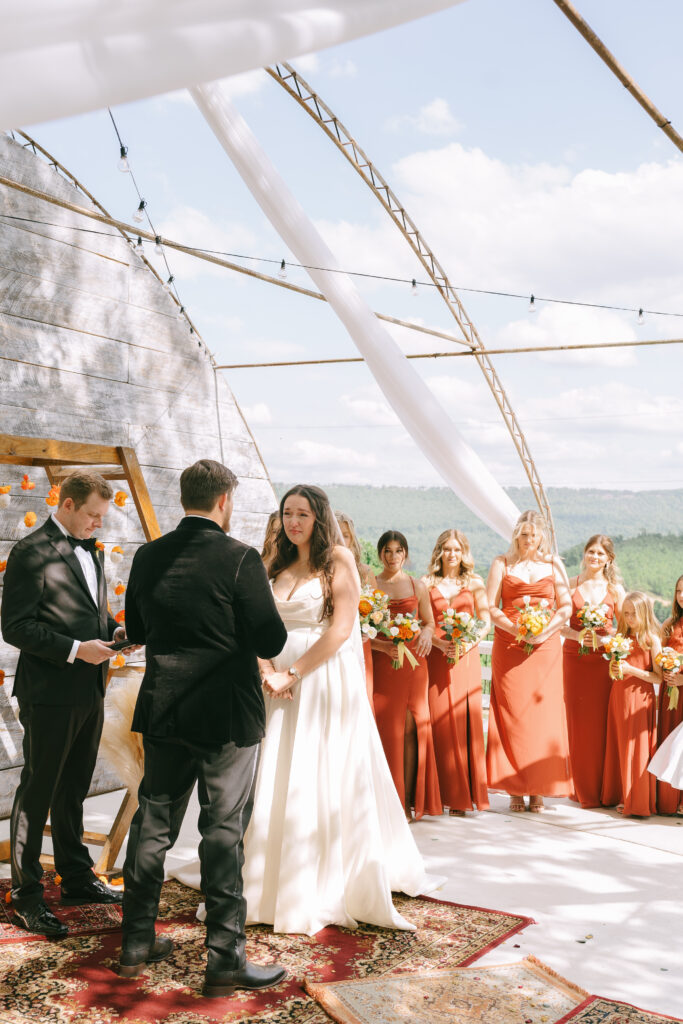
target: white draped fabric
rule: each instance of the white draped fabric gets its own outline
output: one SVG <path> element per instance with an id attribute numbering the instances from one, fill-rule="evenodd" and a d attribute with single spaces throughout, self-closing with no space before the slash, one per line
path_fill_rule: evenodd
<path id="1" fill-rule="evenodd" d="M 469 508 L 504 538 L 508 539 L 520 512 L 461 434 L 445 410 L 361 297 L 348 275 L 321 270 L 309 270 L 310 275 L 346 328 L 382 391 L 403 425 L 444 480 Z M 225 150 L 266 215 L 299 262 L 308 266 L 338 268 L 333 255 L 256 140 L 244 120 L 221 91 L 217 82 L 194 87 L 191 94 Z"/>
<path id="2" fill-rule="evenodd" d="M 0 128 L 15 128 L 147 97 L 215 78 L 221 78 L 329 47 L 409 21 L 454 5 L 462 0 L 269 0 L 21 0 L 0 0 Z"/>

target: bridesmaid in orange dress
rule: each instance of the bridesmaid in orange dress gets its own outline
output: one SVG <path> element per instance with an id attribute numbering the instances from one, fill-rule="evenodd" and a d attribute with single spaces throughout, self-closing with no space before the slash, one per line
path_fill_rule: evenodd
<path id="1" fill-rule="evenodd" d="M 656 748 L 656 702 L 653 684 L 660 682 L 661 675 L 654 665 L 654 658 L 661 649 L 659 630 L 650 599 L 643 593 L 635 591 L 625 596 L 616 630 L 633 640 L 633 647 L 627 659 L 621 662 L 624 678 L 613 682 L 609 703 L 604 774 L 601 801 L 604 806 L 615 806 L 625 816 L 647 817 L 656 812 L 656 779 L 646 768 Z"/>
<path id="2" fill-rule="evenodd" d="M 571 770 L 576 798 L 583 808 L 600 807 L 605 754 L 608 706 L 612 684 L 607 663 L 600 645 L 594 650 L 589 640 L 580 653 L 580 633 L 583 627 L 577 615 L 586 603 L 606 606 L 607 626 L 597 632 L 604 635 L 614 632 L 614 621 L 621 609 L 625 593 L 615 561 L 614 547 L 609 537 L 599 534 L 591 537 L 585 545 L 581 573 L 569 581 L 572 600 L 572 618 L 562 632 L 565 639 L 563 650 L 564 697 L 566 707 Z"/>
<path id="3" fill-rule="evenodd" d="M 489 788 L 506 791 L 510 796 L 510 811 L 525 811 L 524 795 L 529 795 L 529 810 L 538 813 L 543 809 L 543 796 L 567 796 L 571 791 L 568 744 L 563 692 L 560 631 L 569 619 L 571 608 L 567 576 L 560 560 L 551 554 L 547 526 L 542 514 L 528 510 L 521 515 L 515 527 L 508 555 L 496 557 L 492 564 L 487 584 L 490 614 L 495 627 L 492 657 L 492 685 L 489 718 L 487 762 Z M 535 650 L 529 655 L 515 639 L 519 614 L 527 595 L 533 605 L 545 598 L 554 612 L 543 632 L 529 640 Z"/>
<path id="4" fill-rule="evenodd" d="M 391 773 L 408 820 L 412 821 L 412 806 L 417 820 L 424 814 L 441 815 L 443 810 L 438 781 L 429 711 L 427 656 L 431 650 L 434 625 L 429 596 L 423 583 L 413 579 L 402 570 L 408 555 L 408 544 L 403 534 L 397 531 L 386 531 L 376 545 L 384 569 L 377 577 L 378 588 L 389 595 L 391 615 L 409 612 L 416 615 L 423 623 L 422 631 L 411 649 L 419 663 L 413 669 L 406 658 L 401 669 L 391 668 L 396 649 L 390 641 L 377 638 L 371 641 L 373 654 L 374 707 L 377 725 Z"/>
<path id="5" fill-rule="evenodd" d="M 683 720 L 683 687 L 679 692 L 679 700 L 677 708 L 668 711 L 669 697 L 666 687 L 683 683 L 683 677 L 679 674 L 663 673 L 659 697 L 659 708 L 657 738 L 658 747 L 666 738 Z M 683 575 L 676 582 L 671 615 L 662 625 L 662 646 L 668 646 L 679 652 L 683 652 Z M 683 814 L 683 791 L 676 789 L 664 782 L 657 781 L 657 803 L 658 813 L 666 815 Z"/>
<path id="6" fill-rule="evenodd" d="M 464 816 L 466 810 L 489 809 L 482 710 L 481 669 L 478 647 L 474 644 L 452 665 L 448 665 L 448 657 L 455 658 L 455 648 L 437 624 L 445 609 L 450 607 L 483 620 L 479 640 L 486 636 L 491 625 L 485 586 L 480 576 L 476 575 L 467 537 L 458 530 L 445 530 L 437 539 L 430 561 L 429 571 L 422 581 L 428 589 L 436 627 L 432 650 L 429 655 L 429 700 L 434 744 L 441 796 L 451 815 Z"/>
<path id="7" fill-rule="evenodd" d="M 362 586 L 371 586 L 376 589 L 376 580 L 374 572 L 370 565 L 363 563 L 361 559 L 361 550 L 352 518 L 342 512 L 336 511 L 335 515 L 346 547 L 350 549 L 354 557 Z M 372 652 L 369 638 L 363 638 L 363 650 L 365 669 L 366 687 L 370 704 L 374 712 L 373 697 L 373 685 Z"/>

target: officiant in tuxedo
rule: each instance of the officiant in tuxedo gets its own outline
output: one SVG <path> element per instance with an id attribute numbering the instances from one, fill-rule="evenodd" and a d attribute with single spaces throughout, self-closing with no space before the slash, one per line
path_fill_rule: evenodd
<path id="1" fill-rule="evenodd" d="M 104 694 L 112 637 L 125 638 L 125 630 L 109 615 L 103 562 L 92 535 L 103 523 L 113 492 L 108 482 L 97 473 L 78 470 L 69 475 L 61 485 L 58 508 L 43 525 L 18 542 L 9 554 L 4 583 L 1 618 L 3 640 L 20 650 L 13 691 L 19 706 L 19 720 L 24 730 L 23 749 L 24 764 L 12 808 L 10 828 L 11 850 L 12 904 L 15 923 L 31 932 L 57 938 L 66 935 L 67 927 L 44 905 L 40 856 L 44 829 L 49 812 L 56 871 L 61 877 L 61 902 L 66 905 L 121 902 L 121 895 L 100 883 L 93 872 L 93 861 L 83 840 L 83 803 L 92 781 L 104 716 Z"/>
<path id="2" fill-rule="evenodd" d="M 242 895 L 243 838 L 251 815 L 259 746 L 265 730 L 265 709 L 257 657 L 268 660 L 280 652 L 288 638 L 257 550 L 228 536 L 237 477 L 224 465 L 205 458 L 184 470 L 180 479 L 181 503 L 186 515 L 175 530 L 137 550 L 126 594 L 126 623 L 130 640 L 146 645 L 146 666 L 131 729 L 143 734 L 145 769 L 139 792 L 139 807 L 131 825 L 124 868 L 123 939 L 119 971 L 121 977 L 138 977 L 147 964 L 169 956 L 174 945 L 168 937 L 154 934 L 167 850 L 175 843 L 193 787 L 198 781 L 201 878 L 205 897 L 208 957 L 203 995 L 226 996 L 236 988 L 260 989 L 278 983 L 287 973 L 277 964 L 259 966 L 246 961 L 245 940 L 246 905 Z"/>

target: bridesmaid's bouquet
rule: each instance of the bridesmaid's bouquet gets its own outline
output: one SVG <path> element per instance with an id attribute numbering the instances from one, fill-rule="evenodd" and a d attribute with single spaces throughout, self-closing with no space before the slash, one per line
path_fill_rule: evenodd
<path id="1" fill-rule="evenodd" d="M 381 630 L 382 634 L 392 641 L 396 647 L 396 655 L 392 662 L 392 668 L 397 670 L 403 667 L 404 659 L 415 669 L 418 665 L 418 661 L 407 646 L 414 641 L 421 631 L 421 622 L 410 612 L 405 613 L 398 613 Z"/>
<path id="2" fill-rule="evenodd" d="M 374 589 L 370 586 L 364 586 L 361 591 L 358 608 L 362 635 L 364 639 L 374 639 L 380 633 L 384 633 L 384 629 L 390 621 L 391 617 L 388 605 L 390 600 L 387 594 L 378 589 Z"/>
<path id="3" fill-rule="evenodd" d="M 590 639 L 592 651 L 597 651 L 599 646 L 597 634 L 597 629 L 604 629 L 608 624 L 609 607 L 603 603 L 597 605 L 586 602 L 577 614 L 579 620 L 582 626 L 579 636 L 579 656 L 589 653 L 590 647 L 585 643 L 586 637 Z"/>
<path id="4" fill-rule="evenodd" d="M 528 642 L 528 637 L 539 635 L 551 620 L 553 612 L 547 599 L 541 599 L 538 603 L 532 604 L 530 596 L 525 595 L 523 599 L 524 604 L 520 612 L 517 623 L 517 632 L 516 639 L 517 643 L 522 644 L 527 655 L 533 653 L 534 645 Z"/>
<path id="5" fill-rule="evenodd" d="M 623 669 L 621 662 L 627 658 L 632 649 L 633 641 L 620 633 L 614 635 L 606 638 L 603 643 L 606 653 L 602 656 L 610 662 L 609 667 L 609 676 L 614 680 L 623 680 Z"/>
<path id="6" fill-rule="evenodd" d="M 679 674 L 683 669 L 683 654 L 676 651 L 672 648 L 668 647 L 664 647 L 659 653 L 655 655 L 655 662 L 665 672 L 673 674 Z M 668 710 L 673 710 L 677 708 L 679 700 L 679 686 L 675 685 L 673 686 L 667 686 L 667 695 L 669 699 Z"/>
<path id="7" fill-rule="evenodd" d="M 484 621 L 466 612 L 459 612 L 452 608 L 448 607 L 443 611 L 438 624 L 446 636 L 455 645 L 455 658 L 447 657 L 447 664 L 452 665 L 457 663 L 466 646 L 470 646 L 476 643 L 479 639 L 481 629 L 484 625 Z"/>

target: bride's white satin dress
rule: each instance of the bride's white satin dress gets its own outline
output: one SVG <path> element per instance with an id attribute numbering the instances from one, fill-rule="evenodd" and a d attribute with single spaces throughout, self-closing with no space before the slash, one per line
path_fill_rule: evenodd
<path id="1" fill-rule="evenodd" d="M 245 837 L 244 895 L 247 902 L 247 924 L 272 923 L 275 932 L 313 934 L 331 923 L 354 929 L 359 921 L 401 930 L 414 927 L 393 908 L 391 890 L 416 895 L 433 889 L 442 880 L 427 876 L 391 777 L 367 697 L 364 675 L 351 638 L 325 663 L 294 686 L 292 701 L 266 697 L 267 722 L 258 774 L 253 815 Z M 288 631 L 287 645 L 274 661 L 276 670 L 286 670 L 328 629 L 329 621 L 319 622 L 323 599 L 320 581 L 314 578 L 304 583 L 289 601 L 275 601 Z M 174 877 L 199 889 L 199 863 L 175 869 Z"/>

